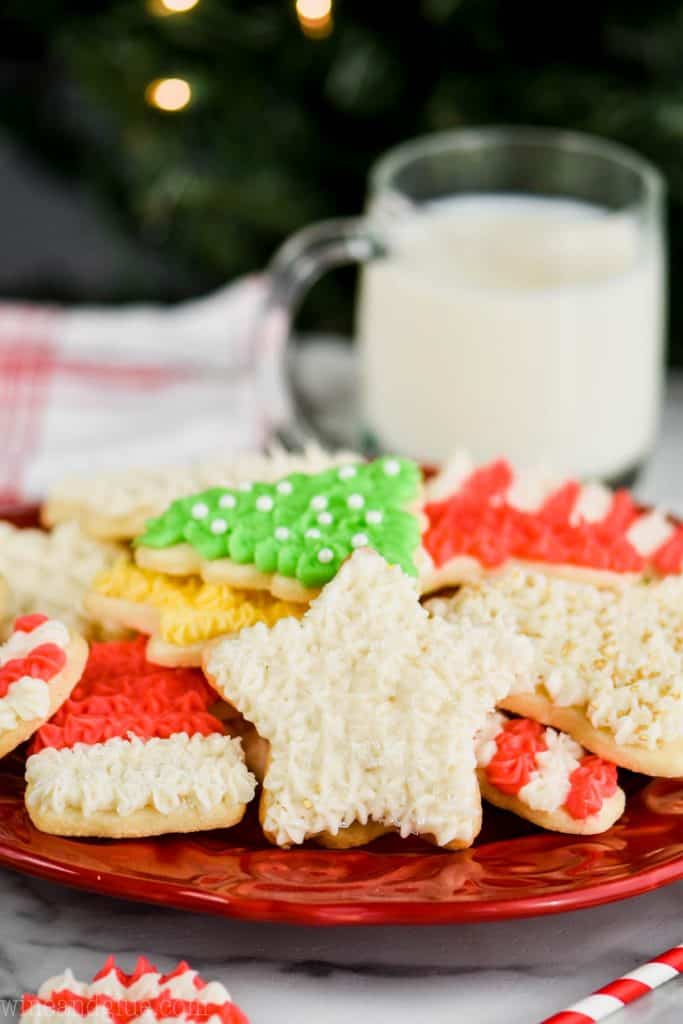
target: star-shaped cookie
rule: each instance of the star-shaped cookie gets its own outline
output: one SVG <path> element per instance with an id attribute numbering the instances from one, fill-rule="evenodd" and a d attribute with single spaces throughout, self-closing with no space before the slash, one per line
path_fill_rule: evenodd
<path id="1" fill-rule="evenodd" d="M 314 836 L 336 835 L 356 822 L 376 821 L 405 835 L 420 834 L 449 849 L 469 846 L 480 829 L 481 806 L 476 774 L 475 735 L 491 709 L 525 673 L 531 660 L 530 643 L 501 625 L 475 626 L 464 615 L 455 625 L 430 616 L 419 604 L 415 582 L 372 550 L 360 549 L 351 556 L 301 620 L 283 619 L 270 630 L 262 623 L 219 641 L 207 653 L 204 672 L 226 701 L 234 705 L 271 745 L 259 814 L 267 837 L 284 847 Z"/>

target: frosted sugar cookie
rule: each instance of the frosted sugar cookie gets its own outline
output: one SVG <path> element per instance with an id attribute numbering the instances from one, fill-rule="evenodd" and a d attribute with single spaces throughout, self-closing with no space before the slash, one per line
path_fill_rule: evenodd
<path id="1" fill-rule="evenodd" d="M 52 526 L 65 521 L 78 520 L 89 536 L 101 540 L 129 540 L 143 532 L 147 518 L 160 515 L 171 502 L 181 497 L 207 488 L 236 486 L 245 481 L 257 480 L 272 481 L 291 473 L 314 473 L 329 467 L 359 460 L 360 456 L 347 452 L 329 453 L 311 442 L 302 453 L 291 453 L 275 446 L 266 453 L 243 453 L 226 459 L 161 467 L 142 467 L 66 479 L 54 486 L 41 510 L 43 525 Z"/>
<path id="2" fill-rule="evenodd" d="M 132 974 L 126 975 L 110 956 L 90 983 L 77 981 L 70 969 L 43 982 L 36 994 L 24 994 L 21 1006 L 20 1024 L 71 1024 L 75 1021 L 97 1021 L 101 1024 L 128 1024 L 177 1021 L 181 1024 L 249 1024 L 248 1019 L 232 1001 L 229 993 L 218 981 L 206 982 L 183 961 L 168 973 L 162 974 L 144 958 L 140 957 Z"/>
<path id="3" fill-rule="evenodd" d="M 425 513 L 429 524 L 422 539 L 429 561 L 423 573 L 424 593 L 500 572 L 512 564 L 529 564 L 540 571 L 598 583 L 627 583 L 636 578 L 679 574 L 683 569 L 683 527 L 659 511 L 641 509 L 626 490 L 612 491 L 598 484 L 581 485 L 578 481 L 535 471 L 521 471 L 502 459 L 477 468 L 462 452 L 427 487 Z"/>
<path id="4" fill-rule="evenodd" d="M 586 751 L 568 735 L 543 726 L 530 719 L 508 717 L 493 711 L 477 738 L 476 754 L 481 792 L 485 800 L 551 831 L 585 835 L 603 833 L 616 822 L 625 809 L 625 795 L 618 785 L 616 766 Z"/>
<path id="5" fill-rule="evenodd" d="M 385 457 L 370 463 L 349 463 L 315 474 L 292 474 L 273 483 L 244 483 L 238 488 L 215 488 L 175 501 L 162 516 L 148 522 L 145 532 L 136 539 L 136 561 L 141 567 L 176 575 L 200 573 L 207 582 L 222 582 L 238 588 L 268 590 L 283 600 L 307 603 L 333 578 L 343 561 L 357 548 L 370 547 L 411 575 L 418 576 L 417 559 L 420 547 L 420 518 L 413 512 L 420 506 L 421 474 L 419 467 L 409 460 Z"/>
<path id="6" fill-rule="evenodd" d="M 451 849 L 469 846 L 480 829 L 481 807 L 476 773 L 475 738 L 491 709 L 530 668 L 530 642 L 499 625 L 475 626 L 462 616 L 454 626 L 430 615 L 418 602 L 416 582 L 372 550 L 357 550 L 300 620 L 283 619 L 270 630 L 260 624 L 214 643 L 205 656 L 206 677 L 227 702 L 235 706 L 271 746 L 259 811 L 266 837 L 284 847 L 311 837 L 333 838 L 356 823 L 361 827 L 358 842 L 366 842 L 363 827 L 371 822 L 407 835 L 419 834 Z"/>
<path id="7" fill-rule="evenodd" d="M 302 616 L 305 605 L 277 600 L 267 592 L 236 590 L 225 584 L 206 583 L 198 577 L 175 577 L 142 569 L 123 558 L 96 579 L 93 588 L 85 600 L 85 607 L 94 620 L 115 623 L 148 635 L 147 657 L 152 663 L 171 666 L 190 665 L 201 666 L 202 653 L 208 641 L 259 622 L 269 625 L 288 615 Z"/>
<path id="8" fill-rule="evenodd" d="M 624 768 L 657 776 L 676 777 L 683 775 L 683 577 L 673 576 L 657 582 L 640 582 L 613 588 L 551 577 L 545 574 L 518 569 L 480 583 L 465 585 L 451 598 L 435 598 L 427 602 L 428 609 L 454 623 L 462 616 L 481 624 L 504 622 L 531 641 L 534 653 L 530 687 L 518 687 L 500 702 L 500 706 L 565 732 L 595 754 Z"/>
<path id="9" fill-rule="evenodd" d="M 96 575 L 120 557 L 121 549 L 113 545 L 101 544 L 86 537 L 76 523 L 66 523 L 49 532 L 33 529 L 20 529 L 0 520 L 0 575 L 4 576 L 9 588 L 9 600 L 6 605 L 4 618 L 0 613 L 0 636 L 5 635 L 14 617 L 39 611 L 59 619 L 71 628 L 89 638 L 92 632 L 92 625 L 83 610 L 83 597 Z"/>
<path id="10" fill-rule="evenodd" d="M 5 755 L 34 734 L 67 699 L 81 676 L 87 658 L 87 645 L 80 636 L 70 633 L 64 624 L 43 615 L 36 614 L 18 618 L 8 639 L 0 647 L 0 757 Z"/>
<path id="11" fill-rule="evenodd" d="M 174 832 L 190 832 L 230 826 L 239 821 L 254 792 L 255 781 L 245 766 L 240 741 L 226 736 L 224 724 L 209 711 L 216 698 L 197 669 L 163 669 L 146 663 L 143 637 L 135 641 L 94 644 L 81 682 L 61 710 L 34 736 L 26 766 L 26 805 L 33 824 L 42 831 L 60 835 L 118 837 L 148 836 Z"/>

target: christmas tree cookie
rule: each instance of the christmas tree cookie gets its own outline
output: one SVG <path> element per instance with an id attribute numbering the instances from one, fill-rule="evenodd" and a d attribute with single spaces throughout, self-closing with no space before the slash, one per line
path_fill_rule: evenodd
<path id="1" fill-rule="evenodd" d="M 371 463 L 348 463 L 313 474 L 292 473 L 274 482 L 246 482 L 236 487 L 214 488 L 174 501 L 160 517 L 149 520 L 145 531 L 136 541 L 136 562 L 142 568 L 175 575 L 200 574 L 206 582 L 225 583 L 238 588 L 269 590 L 281 600 L 308 602 L 335 576 L 343 562 L 358 548 L 371 548 L 412 577 L 419 575 L 416 563 L 420 548 L 420 521 L 421 471 L 413 461 L 386 456 Z"/>

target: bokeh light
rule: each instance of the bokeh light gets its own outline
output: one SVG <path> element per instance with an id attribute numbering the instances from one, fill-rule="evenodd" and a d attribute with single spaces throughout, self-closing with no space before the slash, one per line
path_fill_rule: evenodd
<path id="1" fill-rule="evenodd" d="M 300 25 L 304 34 L 312 38 L 321 38 L 330 34 L 333 25 L 332 16 L 332 0 L 296 0 L 295 8 Z"/>
<path id="2" fill-rule="evenodd" d="M 192 91 L 189 82 L 181 78 L 159 78 L 149 83 L 145 93 L 146 100 L 150 105 L 167 112 L 174 112 L 182 110 L 189 104 L 192 97 Z"/>

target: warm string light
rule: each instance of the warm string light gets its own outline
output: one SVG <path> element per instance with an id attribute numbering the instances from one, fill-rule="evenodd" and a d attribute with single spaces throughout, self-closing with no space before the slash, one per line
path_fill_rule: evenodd
<path id="1" fill-rule="evenodd" d="M 153 14 L 159 16 L 164 16 L 185 13 L 197 6 L 200 0 L 148 0 L 147 5 L 148 10 Z"/>
<path id="2" fill-rule="evenodd" d="M 189 82 L 181 78 L 159 78 L 149 83 L 146 90 L 145 97 L 149 105 L 166 112 L 176 112 L 182 110 L 191 102 L 192 92 Z"/>
<path id="3" fill-rule="evenodd" d="M 330 34 L 333 26 L 332 15 L 332 0 L 296 0 L 295 7 L 300 26 L 305 35 L 311 38 L 322 38 Z"/>

